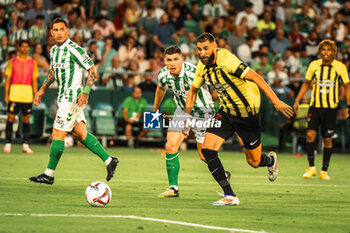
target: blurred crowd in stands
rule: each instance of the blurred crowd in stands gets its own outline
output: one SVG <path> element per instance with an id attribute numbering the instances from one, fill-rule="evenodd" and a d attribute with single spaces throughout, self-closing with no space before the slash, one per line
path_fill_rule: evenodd
<path id="1" fill-rule="evenodd" d="M 85 49 L 94 61 L 99 75 L 98 85 L 130 91 L 136 86 L 140 86 L 143 91 L 155 91 L 157 72 L 164 66 L 163 51 L 169 44 L 180 46 L 186 61 L 196 64 L 198 60 L 195 42 L 197 36 L 204 32 L 210 32 L 215 35 L 219 48 L 225 48 L 233 52 L 266 79 L 276 93 L 292 97 L 297 95 L 309 62 L 317 57 L 317 45 L 322 39 L 330 38 L 338 44 L 338 59 L 344 62 L 349 70 L 350 42 L 349 30 L 350 24 L 350 0 L 254 0 L 244 1 L 243 8 L 239 10 L 235 7 L 238 1 L 230 0 L 0 0 L 0 48 L 1 78 L 3 78 L 8 59 L 16 55 L 16 43 L 21 39 L 29 39 L 31 44 L 31 55 L 37 62 L 40 70 L 41 82 L 45 80 L 49 65 L 48 53 L 54 42 L 49 33 L 49 23 L 54 17 L 61 16 L 69 22 L 70 38 Z"/>

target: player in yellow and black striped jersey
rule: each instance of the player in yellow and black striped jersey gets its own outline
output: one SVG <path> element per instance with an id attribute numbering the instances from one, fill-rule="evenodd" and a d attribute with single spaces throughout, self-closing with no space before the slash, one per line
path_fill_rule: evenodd
<path id="1" fill-rule="evenodd" d="M 315 146 L 314 144 L 319 126 L 321 126 L 321 134 L 323 138 L 324 145 L 323 156 L 323 163 L 322 170 L 320 173 L 320 178 L 326 180 L 330 179 L 327 172 L 333 146 L 332 143 L 332 137 L 334 133 L 336 121 L 336 117 L 338 106 L 339 84 L 340 80 L 344 86 L 345 95 L 347 99 L 348 108 L 350 105 L 349 79 L 346 66 L 341 62 L 335 59 L 337 50 L 337 48 L 334 42 L 330 40 L 323 40 L 318 47 L 318 52 L 321 58 L 310 63 L 310 64 L 306 73 L 305 81 L 295 101 L 294 108 L 295 112 L 297 112 L 299 106 L 299 102 L 313 82 L 313 86 L 310 103 L 310 107 L 308 115 L 308 128 L 306 134 L 306 151 L 308 155 L 309 168 L 308 168 L 303 176 L 305 178 L 310 178 L 318 173 L 314 165 L 314 152 Z"/>
<path id="2" fill-rule="evenodd" d="M 187 97 L 186 106 L 186 112 L 190 113 L 197 95 L 198 90 L 204 82 L 214 87 L 219 94 L 220 102 L 220 110 L 215 119 L 221 122 L 221 127 L 216 128 L 214 127 L 207 129 L 202 149 L 202 153 L 206 160 L 209 169 L 215 179 L 226 193 L 221 200 L 213 203 L 213 205 L 238 205 L 239 201 L 232 189 L 225 176 L 224 168 L 218 157 L 218 152 L 224 142 L 235 133 L 239 135 L 243 141 L 247 162 L 253 167 L 268 167 L 269 175 L 269 180 L 274 181 L 277 177 L 277 168 L 276 153 L 272 152 L 268 155 L 262 153 L 260 140 L 261 132 L 259 117 L 260 97 L 259 88 L 263 90 L 264 92 L 273 103 L 276 109 L 288 117 L 293 116 L 293 109 L 279 99 L 264 80 L 233 54 L 224 49 L 218 49 L 214 37 L 209 33 L 203 33 L 197 40 L 197 50 L 200 60 L 197 65 L 195 77 Z"/>

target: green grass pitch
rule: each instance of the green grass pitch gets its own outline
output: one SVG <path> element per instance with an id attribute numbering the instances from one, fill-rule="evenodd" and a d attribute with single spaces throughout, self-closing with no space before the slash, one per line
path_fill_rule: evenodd
<path id="1" fill-rule="evenodd" d="M 323 181 L 317 176 L 307 180 L 301 177 L 307 167 L 307 157 L 296 158 L 289 154 L 279 154 L 279 178 L 274 182 L 268 181 L 266 168 L 252 169 L 246 162 L 243 152 L 220 152 L 220 157 L 226 169 L 232 173 L 231 183 L 241 202 L 239 206 L 216 207 L 210 204 L 220 198 L 216 193 L 219 188 L 204 163 L 198 159 L 197 151 L 191 150 L 180 153 L 180 174 L 179 178 L 180 198 L 157 198 L 168 186 L 164 159 L 159 151 L 146 148 L 139 149 L 111 148 L 106 149 L 112 155 L 117 155 L 120 160 L 116 175 L 108 184 L 112 190 L 112 199 L 108 206 L 102 208 L 90 207 L 86 201 L 84 193 L 87 185 L 95 181 L 105 181 L 106 171 L 104 163 L 85 148 L 66 148 L 56 171 L 54 186 L 29 182 L 28 177 L 42 173 L 47 165 L 49 146 L 33 146 L 34 155 L 21 154 L 21 146 L 13 146 L 12 154 L 0 154 L 0 233 L 95 232 L 244 232 L 254 232 L 258 231 L 286 233 L 291 232 L 350 232 L 350 154 L 336 154 L 332 156 L 329 172 L 331 181 Z M 318 155 L 315 160 L 319 172 L 323 157 Z"/>

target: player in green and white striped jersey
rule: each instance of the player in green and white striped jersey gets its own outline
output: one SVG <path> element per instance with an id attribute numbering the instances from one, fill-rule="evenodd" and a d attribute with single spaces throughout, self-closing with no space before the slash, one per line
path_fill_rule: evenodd
<path id="1" fill-rule="evenodd" d="M 107 167 L 107 182 L 113 177 L 119 159 L 109 156 L 95 136 L 87 132 L 85 124 L 86 120 L 82 109 L 86 106 L 91 88 L 96 80 L 94 64 L 83 49 L 73 42 L 68 38 L 69 30 L 67 26 L 67 22 L 61 18 L 55 18 L 52 23 L 50 32 L 57 43 L 50 49 L 50 71 L 47 79 L 35 96 L 34 101 L 36 105 L 40 104 L 42 98 L 47 88 L 56 80 L 58 84 L 58 99 L 57 97 L 58 107 L 57 112 L 52 133 L 52 142 L 50 150 L 50 159 L 47 168 L 43 174 L 28 178 L 33 182 L 50 184 L 54 184 L 54 172 L 64 149 L 64 140 L 67 132 L 71 132 L 75 138 L 85 145 L 89 150 L 99 156 L 105 163 Z M 82 69 L 88 70 L 88 75 L 85 87 L 83 84 Z"/>
<path id="2" fill-rule="evenodd" d="M 179 161 L 178 155 L 179 156 L 178 150 L 185 137 L 182 133 L 183 126 L 181 126 L 180 122 L 184 122 L 187 118 L 185 111 L 185 106 L 187 94 L 189 90 L 195 75 L 196 66 L 185 62 L 184 63 L 180 48 L 174 46 L 170 46 L 165 51 L 165 56 L 164 61 L 166 66 L 159 71 L 158 78 L 158 86 L 156 92 L 153 110 L 157 111 L 163 99 L 167 89 L 171 91 L 174 95 L 174 100 L 177 106 L 174 115 L 169 123 L 167 135 L 166 152 L 166 162 L 168 178 L 170 187 L 163 193 L 159 194 L 159 197 L 179 197 L 178 187 Z M 217 96 L 216 92 L 212 93 L 206 85 L 203 85 L 199 91 L 196 101 L 194 109 L 191 114 L 196 121 L 201 121 L 203 122 L 212 119 L 215 112 L 212 94 Z M 201 152 L 201 144 L 203 143 L 206 129 L 203 123 L 201 127 L 190 127 L 195 134 L 197 145 L 198 153 L 203 162 L 205 160 Z"/>

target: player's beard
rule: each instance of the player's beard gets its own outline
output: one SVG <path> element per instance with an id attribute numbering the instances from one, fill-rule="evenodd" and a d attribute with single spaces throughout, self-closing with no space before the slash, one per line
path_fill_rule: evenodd
<path id="1" fill-rule="evenodd" d="M 214 52 L 212 52 L 208 59 L 206 61 L 204 60 L 203 59 L 200 55 L 200 59 L 201 61 L 204 65 L 208 66 L 212 65 L 213 62 L 215 58 L 215 56 Z"/>

